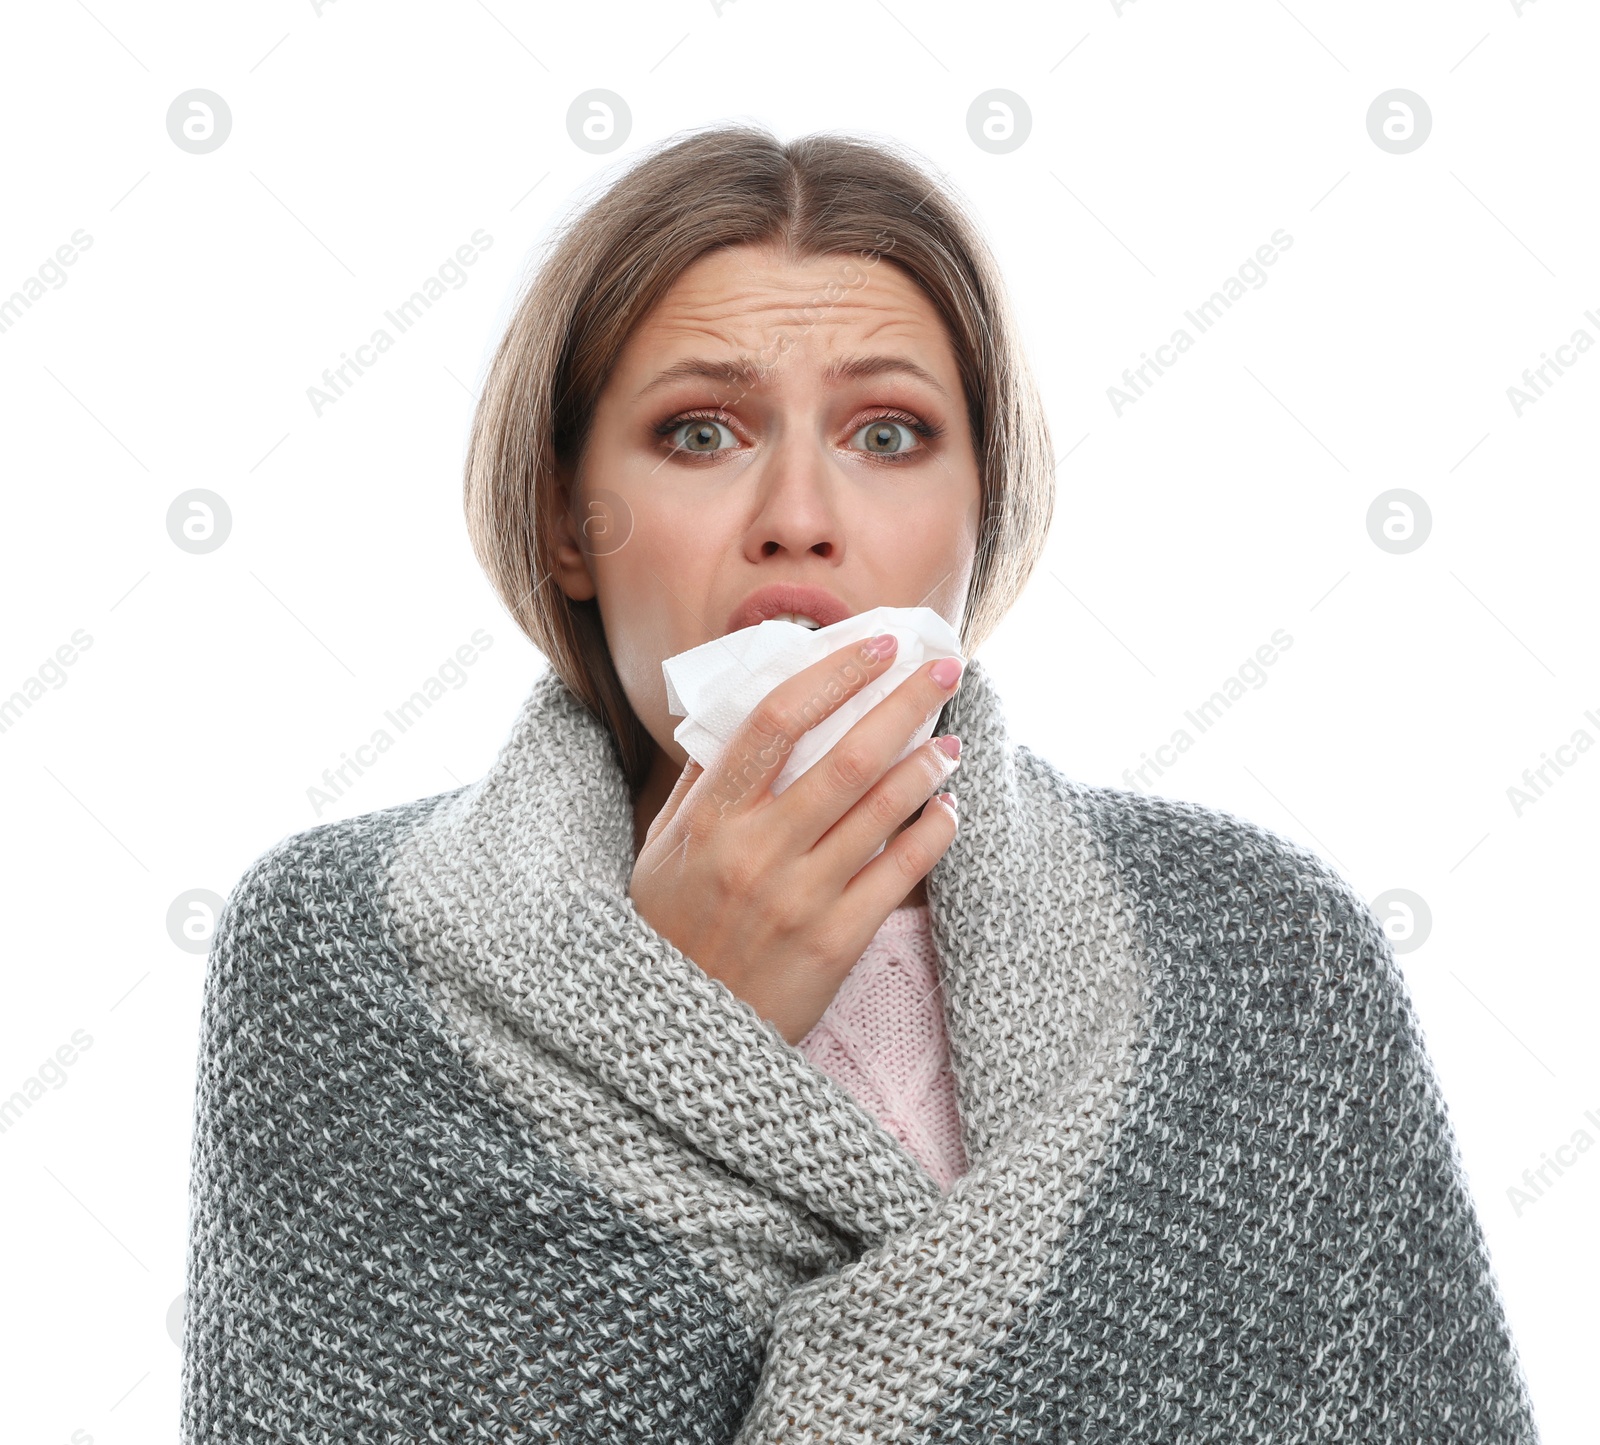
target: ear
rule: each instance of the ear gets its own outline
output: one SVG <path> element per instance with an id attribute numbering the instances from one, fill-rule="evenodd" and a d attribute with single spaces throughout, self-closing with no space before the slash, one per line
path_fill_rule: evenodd
<path id="1" fill-rule="evenodd" d="M 559 470 L 550 491 L 549 511 L 543 520 L 552 539 L 554 560 L 552 574 L 566 596 L 575 601 L 590 600 L 596 596 L 597 590 L 588 555 L 580 544 L 580 538 L 572 507 L 575 482 L 571 472 L 562 466 Z"/>

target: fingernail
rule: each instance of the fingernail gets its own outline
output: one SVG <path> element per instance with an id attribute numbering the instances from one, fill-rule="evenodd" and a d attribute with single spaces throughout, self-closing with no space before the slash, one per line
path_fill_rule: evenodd
<path id="1" fill-rule="evenodd" d="M 938 795 L 939 799 L 954 812 L 958 811 L 955 795 L 946 791 Z"/>
<path id="2" fill-rule="evenodd" d="M 930 670 L 930 675 L 937 685 L 947 690 L 954 688 L 962 673 L 963 665 L 961 659 L 945 658 L 936 662 Z"/>
<path id="3" fill-rule="evenodd" d="M 893 634 L 882 634 L 869 639 L 866 645 L 867 649 L 879 660 L 885 659 L 893 655 L 897 649 L 898 644 L 897 639 Z"/>
<path id="4" fill-rule="evenodd" d="M 953 760 L 959 760 L 961 753 L 961 741 L 956 735 L 947 735 L 936 739 L 936 746 Z"/>

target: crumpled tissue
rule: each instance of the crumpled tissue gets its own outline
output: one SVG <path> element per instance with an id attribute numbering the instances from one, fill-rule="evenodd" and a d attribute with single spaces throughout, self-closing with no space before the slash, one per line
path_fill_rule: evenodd
<path id="1" fill-rule="evenodd" d="M 865 713 L 926 662 L 945 657 L 960 658 L 959 637 L 942 615 L 930 608 L 880 606 L 818 630 L 775 618 L 696 647 L 663 660 L 669 714 L 683 717 L 673 736 L 693 760 L 708 768 L 765 695 L 782 682 L 850 642 L 892 632 L 900 644 L 889 668 L 800 736 L 770 790 L 776 796 L 821 758 Z M 896 764 L 931 737 L 939 715 L 933 714 L 893 760 Z"/>

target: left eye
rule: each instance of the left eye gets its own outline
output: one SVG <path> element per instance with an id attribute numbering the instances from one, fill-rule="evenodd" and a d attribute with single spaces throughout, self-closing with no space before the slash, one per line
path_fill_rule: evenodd
<path id="1" fill-rule="evenodd" d="M 697 418 L 686 421 L 674 428 L 669 435 L 674 449 L 691 452 L 710 452 L 735 446 L 737 441 L 730 429 L 722 423 L 706 418 Z"/>
<path id="2" fill-rule="evenodd" d="M 917 444 L 915 433 L 904 423 L 889 418 L 881 418 L 864 425 L 852 438 L 852 443 L 871 453 L 882 454 L 893 454 L 913 450 Z"/>

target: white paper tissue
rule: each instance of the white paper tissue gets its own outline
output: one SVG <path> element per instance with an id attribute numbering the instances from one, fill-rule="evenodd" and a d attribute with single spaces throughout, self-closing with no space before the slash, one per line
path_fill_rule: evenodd
<path id="1" fill-rule="evenodd" d="M 692 758 L 708 769 L 760 700 L 774 687 L 848 643 L 884 633 L 894 633 L 900 644 L 889 668 L 799 737 L 771 790 L 778 795 L 821 757 L 870 709 L 922 665 L 939 657 L 960 657 L 959 638 L 948 622 L 932 608 L 881 606 L 816 631 L 784 620 L 768 620 L 670 657 L 662 662 L 670 714 L 683 717 L 673 736 Z M 939 715 L 934 713 L 894 759 L 896 764 L 931 737 Z"/>

